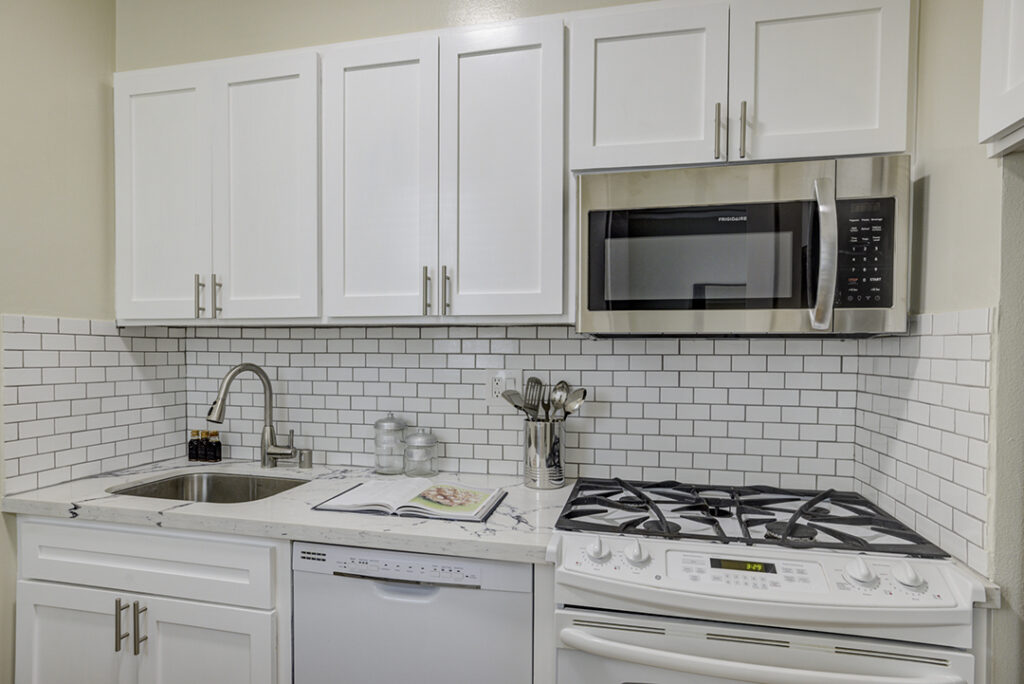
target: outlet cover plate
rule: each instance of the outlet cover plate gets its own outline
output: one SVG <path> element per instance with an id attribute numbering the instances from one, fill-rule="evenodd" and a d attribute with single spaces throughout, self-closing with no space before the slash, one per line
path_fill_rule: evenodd
<path id="1" fill-rule="evenodd" d="M 513 389 L 521 392 L 522 371 L 497 369 L 488 369 L 485 378 L 484 395 L 488 406 L 509 406 L 508 402 L 501 397 L 502 392 Z"/>

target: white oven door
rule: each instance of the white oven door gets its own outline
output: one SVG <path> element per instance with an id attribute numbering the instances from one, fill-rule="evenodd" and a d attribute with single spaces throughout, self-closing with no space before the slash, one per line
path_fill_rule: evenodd
<path id="1" fill-rule="evenodd" d="M 579 610 L 557 610 L 558 653 L 557 658 L 558 684 L 934 684 L 976 684 L 973 654 L 952 649 L 923 647 L 900 643 L 797 631 L 749 627 L 719 623 Z"/>

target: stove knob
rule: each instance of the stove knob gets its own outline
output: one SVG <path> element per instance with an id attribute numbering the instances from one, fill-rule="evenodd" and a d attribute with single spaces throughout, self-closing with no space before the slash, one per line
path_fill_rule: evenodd
<path id="1" fill-rule="evenodd" d="M 649 553 L 643 548 L 638 540 L 634 540 L 624 549 L 624 556 L 629 563 L 635 566 L 643 566 L 651 560 Z"/>
<path id="2" fill-rule="evenodd" d="M 920 587 L 924 584 L 924 580 L 915 569 L 915 568 L 905 561 L 903 561 L 895 566 L 893 570 L 893 577 L 902 585 L 912 588 L 916 588 Z"/>
<path id="3" fill-rule="evenodd" d="M 607 560 L 610 554 L 610 552 L 604 543 L 601 537 L 597 537 L 594 541 L 587 545 L 586 550 L 587 556 L 594 561 L 599 562 Z"/>
<path id="4" fill-rule="evenodd" d="M 877 576 L 870 566 L 866 563 L 863 557 L 858 557 L 845 566 L 845 574 L 847 578 L 859 584 L 866 585 L 872 584 L 877 580 Z"/>

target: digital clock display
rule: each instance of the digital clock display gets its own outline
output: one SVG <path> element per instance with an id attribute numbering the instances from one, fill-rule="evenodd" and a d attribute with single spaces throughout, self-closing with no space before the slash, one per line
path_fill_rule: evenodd
<path id="1" fill-rule="evenodd" d="M 710 563 L 712 568 L 750 572 L 763 573 L 776 573 L 775 565 L 771 563 L 742 560 L 711 558 Z"/>

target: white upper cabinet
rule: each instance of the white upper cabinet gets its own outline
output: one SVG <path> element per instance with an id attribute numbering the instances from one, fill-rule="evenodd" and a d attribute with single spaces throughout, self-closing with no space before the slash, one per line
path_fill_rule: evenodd
<path id="1" fill-rule="evenodd" d="M 725 120 L 728 92 L 729 4 L 722 2 L 704 5 L 691 5 L 580 17 L 570 23 L 571 62 L 570 99 L 571 160 L 573 169 L 625 167 L 714 162 L 725 157 Z"/>
<path id="2" fill-rule="evenodd" d="M 318 78 L 316 53 L 278 55 L 116 74 L 115 87 L 116 227 L 117 257 L 116 315 L 119 320 L 314 317 L 319 314 L 318 221 Z"/>
<path id="3" fill-rule="evenodd" d="M 1024 0 L 985 0 L 983 14 L 980 89 L 979 142 L 994 142 L 1024 125 Z M 997 145 L 997 152 L 1008 151 L 1001 145 Z"/>
<path id="4" fill-rule="evenodd" d="M 318 315 L 318 111 L 317 54 L 305 54 L 242 59 L 227 63 L 218 69 L 215 87 L 214 162 L 213 245 L 214 271 L 221 286 L 211 282 L 211 292 L 222 312 L 213 312 L 216 317 L 237 318 L 312 317 Z"/>
<path id="5" fill-rule="evenodd" d="M 151 318 L 186 319 L 195 317 L 200 298 L 194 277 L 198 273 L 205 284 L 211 272 L 211 132 L 209 127 L 211 82 L 208 72 L 194 67 L 148 73 L 115 75 L 116 199 L 116 306 L 118 318 Z"/>
<path id="6" fill-rule="evenodd" d="M 563 313 L 563 105 L 564 31 L 561 18 L 527 21 L 495 28 L 441 35 L 440 49 L 440 261 L 441 267 L 439 311 L 443 315 L 538 315 Z"/>
<path id="7" fill-rule="evenodd" d="M 906 150 L 908 113 L 908 83 L 910 51 L 910 2 L 906 0 L 831 0 L 825 4 L 817 0 L 734 0 L 731 4 L 729 82 L 730 160 L 753 160 L 896 152 Z"/>
<path id="8" fill-rule="evenodd" d="M 734 0 L 727 2 L 662 3 L 652 9 L 639 5 L 584 14 L 570 21 L 571 60 L 570 165 L 573 170 L 619 168 L 901 152 L 907 147 L 912 5 L 909 0 Z"/>
<path id="9" fill-rule="evenodd" d="M 419 316 L 436 313 L 432 285 L 436 281 L 438 176 L 438 40 L 436 35 L 356 43 L 325 52 L 322 57 L 323 159 L 323 255 L 325 316 Z"/>

